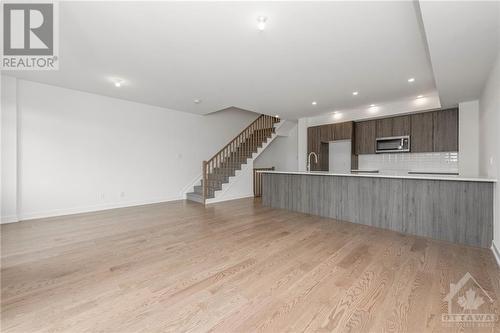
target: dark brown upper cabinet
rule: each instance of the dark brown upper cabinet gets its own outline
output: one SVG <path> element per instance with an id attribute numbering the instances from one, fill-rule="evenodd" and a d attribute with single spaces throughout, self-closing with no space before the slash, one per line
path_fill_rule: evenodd
<path id="1" fill-rule="evenodd" d="M 319 126 L 320 130 L 320 138 L 322 142 L 326 142 L 333 141 L 334 135 L 334 126 L 333 124 L 329 124 L 327 125 L 323 125 Z"/>
<path id="2" fill-rule="evenodd" d="M 363 121 L 354 123 L 355 143 L 355 154 L 374 154 L 375 152 L 376 126 L 376 120 L 371 120 L 367 121 Z"/>
<path id="3" fill-rule="evenodd" d="M 458 111 L 457 107 L 452 109 L 442 110 L 433 112 L 433 152 L 439 152 L 458 151 Z"/>
<path id="4" fill-rule="evenodd" d="M 410 135 L 410 116 L 399 116 L 397 117 L 393 117 L 380 119 L 376 120 L 376 138 L 399 136 Z"/>
<path id="5" fill-rule="evenodd" d="M 352 139 L 353 131 L 353 123 L 351 120 L 350 122 L 346 122 L 333 124 L 334 128 L 334 140 L 345 140 Z"/>
<path id="6" fill-rule="evenodd" d="M 410 135 L 410 131 L 411 123 L 410 116 L 398 116 L 392 118 L 392 136 L 403 136 Z"/>
<path id="7" fill-rule="evenodd" d="M 336 140 L 341 140 L 352 139 L 353 126 L 353 122 L 345 122 L 341 123 L 329 124 L 319 126 L 320 136 L 320 141 L 324 142 L 328 142 Z"/>
<path id="8" fill-rule="evenodd" d="M 427 112 L 411 115 L 411 134 L 410 141 L 411 147 L 410 151 L 415 153 L 424 152 L 433 152 L 433 134 L 434 130 L 433 126 L 434 118 L 433 112 Z"/>
<path id="9" fill-rule="evenodd" d="M 355 154 L 375 154 L 376 138 L 381 137 L 403 136 L 410 135 L 410 140 L 411 144 L 410 151 L 415 153 L 426 152 L 439 152 L 458 151 L 458 108 L 444 110 L 427 112 L 409 115 L 384 118 L 370 121 L 361 121 L 354 124 L 355 133 L 354 148 Z"/>
<path id="10" fill-rule="evenodd" d="M 384 119 L 380 119 L 376 120 L 376 137 L 378 138 L 385 137 L 389 137 L 393 136 L 392 133 L 392 122 L 393 124 L 392 118 L 382 118 Z"/>

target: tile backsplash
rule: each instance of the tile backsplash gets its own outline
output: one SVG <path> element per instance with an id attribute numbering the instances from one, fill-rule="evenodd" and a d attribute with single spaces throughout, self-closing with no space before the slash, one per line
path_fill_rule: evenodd
<path id="1" fill-rule="evenodd" d="M 379 154 L 359 155 L 359 161 L 358 168 L 361 170 L 379 170 L 380 173 L 403 174 L 407 173 L 408 171 L 427 172 L 447 172 L 458 173 L 459 156 L 458 152 L 437 152 L 435 153 L 405 153 Z"/>

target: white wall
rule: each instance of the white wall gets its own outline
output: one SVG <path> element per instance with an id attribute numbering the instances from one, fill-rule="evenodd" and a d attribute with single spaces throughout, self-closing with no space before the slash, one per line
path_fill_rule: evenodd
<path id="1" fill-rule="evenodd" d="M 500 49 L 499 55 L 483 90 L 479 101 L 480 145 L 480 173 L 482 175 L 494 178 L 500 178 L 500 137 L 499 133 L 500 125 Z M 494 214 L 495 218 L 494 227 L 494 245 L 500 251 L 500 186 L 497 182 L 495 186 L 495 210 Z"/>
<path id="2" fill-rule="evenodd" d="M 288 132 L 288 136 L 280 136 L 276 137 L 270 146 L 257 157 L 254 163 L 254 168 L 265 167 L 270 167 L 274 166 L 276 170 L 285 171 L 296 171 L 298 166 L 297 163 L 297 153 L 298 131 L 297 126 L 295 126 Z"/>
<path id="3" fill-rule="evenodd" d="M 459 104 L 459 152 L 460 156 L 459 165 L 459 175 L 470 177 L 475 177 L 479 175 L 479 100 L 464 102 Z"/>
<path id="4" fill-rule="evenodd" d="M 10 222 L 17 220 L 17 163 L 17 122 L 16 99 L 16 79 L 9 77 L 2 77 L 1 92 L 1 204 L 1 221 Z"/>
<path id="5" fill-rule="evenodd" d="M 239 110 L 229 110 L 206 116 L 195 115 L 137 103 L 21 80 L 17 80 L 18 144 L 18 214 L 20 219 L 49 216 L 138 204 L 180 199 L 185 186 L 191 183 L 201 172 L 201 161 L 210 157 L 252 121 L 256 118 L 257 114 Z M 11 91 L 16 79 L 5 77 L 2 81 L 3 90 Z M 3 189 L 11 194 L 9 189 L 3 185 Z"/>

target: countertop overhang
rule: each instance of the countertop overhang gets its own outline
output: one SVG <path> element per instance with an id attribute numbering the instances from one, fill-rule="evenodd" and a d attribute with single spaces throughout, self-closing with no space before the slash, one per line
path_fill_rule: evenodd
<path id="1" fill-rule="evenodd" d="M 494 183 L 498 181 L 495 179 L 483 177 L 466 177 L 450 175 L 401 175 L 380 174 L 354 173 L 333 173 L 322 171 L 313 171 L 309 172 L 305 171 L 280 171 L 264 170 L 260 170 L 256 172 L 265 173 L 281 174 L 302 175 L 313 175 L 328 176 L 351 177 L 378 178 L 406 179 L 435 180 L 459 181 L 482 182 L 489 182 Z"/>

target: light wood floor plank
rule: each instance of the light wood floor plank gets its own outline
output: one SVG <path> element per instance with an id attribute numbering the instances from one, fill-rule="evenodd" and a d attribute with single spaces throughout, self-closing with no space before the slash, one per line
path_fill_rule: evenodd
<path id="1" fill-rule="evenodd" d="M 265 207 L 252 199 L 243 199 L 208 206 L 182 201 L 22 222 L 1 226 L 1 332 L 355 332 L 409 332 L 500 331 L 500 324 L 479 330 L 466 327 L 443 327 L 440 315 L 448 310 L 443 300 L 451 283 L 455 283 L 468 271 L 496 301 L 489 308 L 499 314 L 500 272 L 489 250 L 462 246 L 319 217 Z"/>

